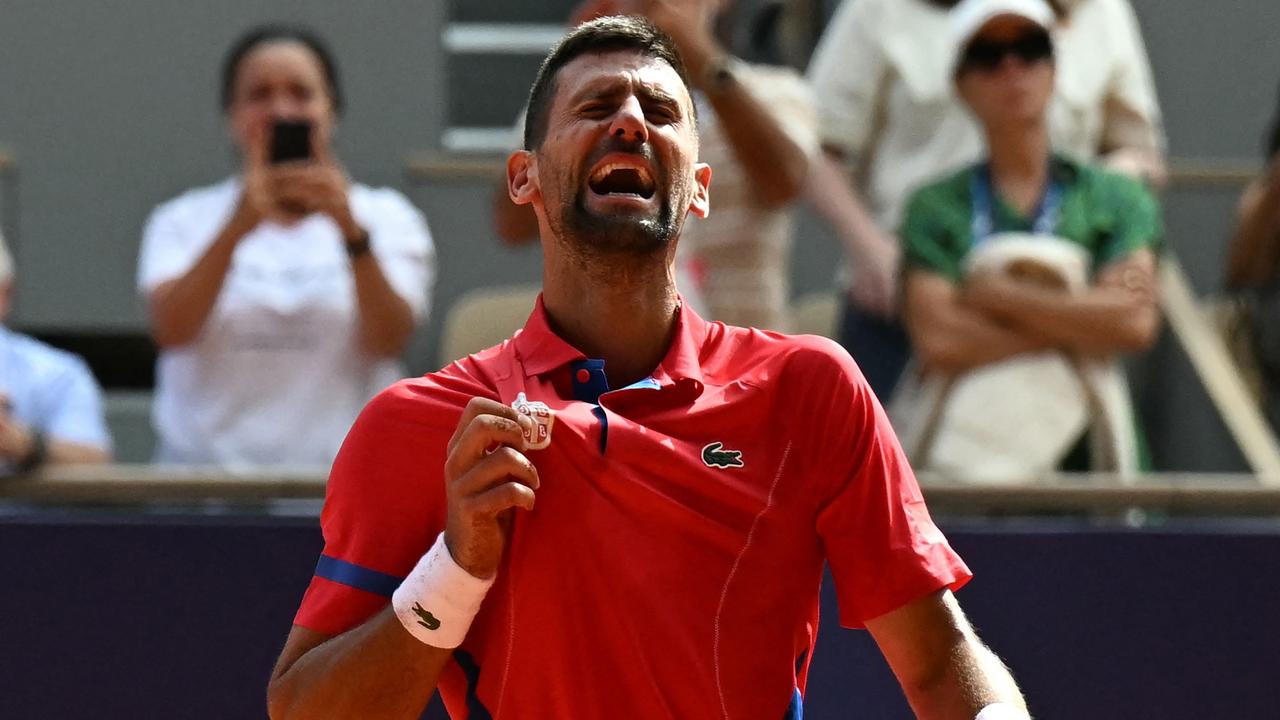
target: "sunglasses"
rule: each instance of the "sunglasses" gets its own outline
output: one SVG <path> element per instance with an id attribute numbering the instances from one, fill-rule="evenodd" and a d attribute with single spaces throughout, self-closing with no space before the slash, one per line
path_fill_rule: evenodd
<path id="1" fill-rule="evenodd" d="M 999 41 L 976 39 L 966 47 L 961 60 L 961 69 L 993 70 L 1000 66 L 1006 56 L 1012 55 L 1028 64 L 1050 59 L 1053 54 L 1052 42 L 1048 31 L 1041 30 L 1028 33 L 1009 41 Z"/>

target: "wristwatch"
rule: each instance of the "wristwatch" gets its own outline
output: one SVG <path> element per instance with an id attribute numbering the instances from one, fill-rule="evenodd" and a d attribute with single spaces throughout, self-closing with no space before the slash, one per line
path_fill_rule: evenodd
<path id="1" fill-rule="evenodd" d="M 738 81 L 737 72 L 740 62 L 732 54 L 724 53 L 709 65 L 703 81 L 704 92 L 708 94 L 714 94 L 726 91 Z"/>
<path id="2" fill-rule="evenodd" d="M 369 253 L 370 251 L 370 236 L 367 230 L 363 230 L 354 238 L 349 238 L 345 240 L 345 249 L 348 256 L 353 261 Z"/>

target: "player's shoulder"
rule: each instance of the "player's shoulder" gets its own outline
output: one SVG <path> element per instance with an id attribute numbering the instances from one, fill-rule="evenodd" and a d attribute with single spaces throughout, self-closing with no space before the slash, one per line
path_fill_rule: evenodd
<path id="1" fill-rule="evenodd" d="M 721 380 L 743 379 L 754 384 L 764 385 L 809 379 L 828 381 L 844 376 L 852 380 L 862 378 L 853 360 L 844 348 L 830 338 L 814 335 L 794 335 L 772 331 L 741 327 L 715 322 L 709 324 L 707 347 L 704 351 L 704 373 Z"/>
<path id="2" fill-rule="evenodd" d="M 402 379 L 384 389 L 371 400 L 362 414 L 374 418 L 380 422 L 425 427 L 454 428 L 458 417 L 471 399 L 477 397 L 498 399 L 497 381 L 501 374 L 503 345 L 457 360 L 438 370 L 418 377 Z"/>

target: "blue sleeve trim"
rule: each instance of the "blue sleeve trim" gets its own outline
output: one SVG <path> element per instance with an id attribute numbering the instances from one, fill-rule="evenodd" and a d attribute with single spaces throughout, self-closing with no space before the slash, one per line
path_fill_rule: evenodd
<path id="1" fill-rule="evenodd" d="M 403 578 L 390 575 L 322 554 L 316 566 L 315 576 L 389 598 L 403 581 Z"/>
<path id="2" fill-rule="evenodd" d="M 792 699 L 783 720 L 803 720 L 803 698 L 799 689 L 797 687 L 793 693 Z"/>

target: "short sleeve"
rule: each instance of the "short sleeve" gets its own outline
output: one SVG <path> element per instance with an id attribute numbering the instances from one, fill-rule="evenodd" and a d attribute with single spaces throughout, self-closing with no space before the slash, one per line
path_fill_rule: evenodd
<path id="1" fill-rule="evenodd" d="M 1108 0 L 1112 6 L 1107 16 L 1111 31 L 1115 34 L 1116 66 L 1105 99 L 1102 135 L 1102 150 L 1108 151 L 1120 148 L 1132 148 L 1164 150 L 1165 142 L 1156 92 L 1149 60 L 1136 15 L 1128 0 Z"/>
<path id="2" fill-rule="evenodd" d="M 56 382 L 50 383 L 49 394 L 46 399 L 47 404 L 42 414 L 45 419 L 43 430 L 47 436 L 53 439 L 110 450 L 112 442 L 104 420 L 102 394 L 98 384 L 86 364 L 79 357 L 67 356 L 65 369 L 59 375 Z"/>
<path id="3" fill-rule="evenodd" d="M 936 187 L 925 187 L 913 194 L 907 205 L 899 235 L 902 244 L 904 268 L 924 270 L 943 276 L 958 283 L 963 277 L 963 254 L 956 250 L 962 241 L 949 215 L 953 213 Z"/>
<path id="4" fill-rule="evenodd" d="M 374 398 L 358 417 L 345 440 L 331 470 L 321 522 L 325 546 L 295 619 L 295 624 L 329 635 L 337 635 L 359 625 L 388 604 L 391 594 L 444 529 L 446 509 L 442 474 L 447 444 L 469 394 L 447 389 L 430 377 L 398 382 Z"/>
<path id="5" fill-rule="evenodd" d="M 845 0 L 834 15 L 816 48 L 807 73 L 816 98 L 818 133 L 821 142 L 856 156 L 863 151 L 874 123 L 880 86 L 888 67 L 876 37 L 875 21 L 881 2 L 877 0 Z"/>
<path id="6" fill-rule="evenodd" d="M 158 206 L 151 214 L 144 228 L 139 260 L 137 282 L 139 292 L 145 297 L 159 285 L 185 274 L 211 246 L 217 234 L 233 214 L 240 193 L 238 180 L 232 179 L 219 184 L 189 191 Z"/>
<path id="7" fill-rule="evenodd" d="M 830 393 L 814 414 L 826 432 L 823 437 L 820 468 L 827 468 L 829 486 L 817 516 L 817 529 L 834 577 L 843 625 L 854 628 L 941 588 L 959 589 L 972 575 L 932 521 L 913 472 L 881 406 L 850 356 L 832 342 L 818 367 L 811 357 L 806 376 L 829 378 Z"/>
<path id="8" fill-rule="evenodd" d="M 185 273 L 195 262 L 198 249 L 184 231 L 180 222 L 178 210 L 172 202 L 156 208 L 149 217 L 144 229 L 139 259 L 137 283 L 139 292 L 144 296 L 150 294 L 156 287 Z"/>
<path id="9" fill-rule="evenodd" d="M 1145 185 L 1134 179 L 1119 174 L 1101 171 L 1099 186 L 1105 197 L 1099 198 L 1110 210 L 1111 225 L 1098 255 L 1098 264 L 1102 265 L 1124 259 L 1138 250 L 1147 249 L 1158 252 L 1162 243 L 1163 229 L 1159 208 L 1155 197 Z"/>
<path id="10" fill-rule="evenodd" d="M 409 304 L 416 318 L 420 320 L 429 314 L 431 293 L 435 276 L 435 249 L 425 216 L 400 193 L 389 189 L 371 191 L 372 202 L 357 209 L 358 219 L 369 231 L 371 249 L 388 281 L 397 294 Z"/>

